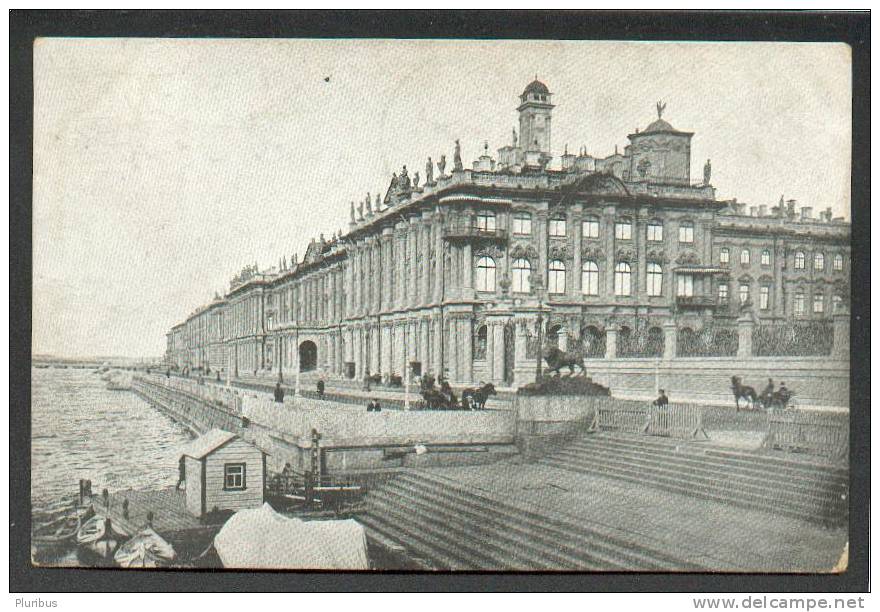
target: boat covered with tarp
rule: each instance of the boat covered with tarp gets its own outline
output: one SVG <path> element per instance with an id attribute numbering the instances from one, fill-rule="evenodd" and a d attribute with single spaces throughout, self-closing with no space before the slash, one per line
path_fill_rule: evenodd
<path id="1" fill-rule="evenodd" d="M 307 521 L 278 514 L 268 503 L 259 508 L 238 511 L 224 525 L 214 539 L 214 548 L 225 568 L 316 569 L 339 570 L 369 570 L 366 532 L 361 524 L 354 520 L 325 520 Z"/>
<path id="2" fill-rule="evenodd" d="M 177 556 L 173 546 L 165 540 L 151 528 L 147 527 L 119 547 L 114 555 L 114 559 L 119 566 L 125 568 L 149 568 L 166 567 L 172 564 Z"/>

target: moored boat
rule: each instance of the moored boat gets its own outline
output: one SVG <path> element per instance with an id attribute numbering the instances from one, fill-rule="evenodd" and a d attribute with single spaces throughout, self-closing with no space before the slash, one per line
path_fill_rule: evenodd
<path id="1" fill-rule="evenodd" d="M 94 516 L 82 524 L 76 534 L 76 541 L 82 547 L 102 559 L 111 559 L 114 553 L 129 536 L 125 533 L 115 528 L 110 518 L 99 516 Z"/>
<path id="2" fill-rule="evenodd" d="M 177 555 L 172 545 L 165 540 L 151 528 L 147 527 L 119 547 L 114 556 L 114 560 L 123 568 L 148 568 L 167 567 L 175 561 Z"/>

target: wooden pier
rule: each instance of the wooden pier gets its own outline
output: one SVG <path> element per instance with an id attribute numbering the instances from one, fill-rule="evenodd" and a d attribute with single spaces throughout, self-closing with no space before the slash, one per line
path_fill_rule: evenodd
<path id="1" fill-rule="evenodd" d="M 185 491 L 169 487 L 156 490 L 141 490 L 129 489 L 105 495 L 94 495 L 84 502 L 91 507 L 96 515 L 111 519 L 114 528 L 132 537 L 149 525 L 167 541 L 172 544 L 181 559 L 192 559 L 200 554 L 211 545 L 213 538 L 222 526 L 224 517 L 219 522 L 203 521 L 187 512 L 185 506 Z"/>

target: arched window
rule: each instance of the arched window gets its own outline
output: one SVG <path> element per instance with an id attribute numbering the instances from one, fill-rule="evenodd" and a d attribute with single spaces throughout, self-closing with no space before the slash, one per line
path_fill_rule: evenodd
<path id="1" fill-rule="evenodd" d="M 764 249 L 761 253 L 761 265 L 764 266 L 769 266 L 770 264 L 770 249 Z"/>
<path id="2" fill-rule="evenodd" d="M 663 276 L 662 267 L 656 263 L 649 263 L 647 266 L 647 294 L 650 296 L 658 296 L 662 295 L 662 284 Z"/>
<path id="3" fill-rule="evenodd" d="M 513 233 L 517 235 L 531 235 L 531 222 L 532 218 L 530 213 L 519 212 L 514 214 L 513 219 Z"/>
<path id="4" fill-rule="evenodd" d="M 496 265 L 493 259 L 487 256 L 483 256 L 477 261 L 476 272 L 476 287 L 477 291 L 490 292 L 495 290 Z"/>
<path id="5" fill-rule="evenodd" d="M 531 267 L 529 261 L 523 257 L 519 259 L 515 259 L 512 263 L 513 278 L 512 279 L 512 291 L 516 293 L 528 293 L 531 291 L 530 284 Z"/>
<path id="6" fill-rule="evenodd" d="M 750 253 L 749 249 L 745 248 L 741 250 L 740 260 L 742 265 L 749 265 L 750 261 Z"/>
<path id="7" fill-rule="evenodd" d="M 566 237 L 566 221 L 564 216 L 560 215 L 557 215 L 549 219 L 549 223 L 548 232 L 550 237 Z"/>
<path id="8" fill-rule="evenodd" d="M 825 266 L 824 261 L 824 253 L 819 252 L 814 255 L 814 270 L 823 271 Z"/>
<path id="9" fill-rule="evenodd" d="M 770 306 L 770 285 L 763 285 L 760 287 L 759 302 L 759 306 L 761 310 L 768 310 Z"/>
<path id="10" fill-rule="evenodd" d="M 835 254 L 833 260 L 833 267 L 834 271 L 843 271 L 843 256 L 840 254 Z"/>
<path id="11" fill-rule="evenodd" d="M 599 238 L 599 219 L 591 216 L 583 220 L 582 225 L 582 230 L 583 238 L 589 238 L 594 239 Z"/>
<path id="12" fill-rule="evenodd" d="M 813 312 L 817 314 L 824 313 L 824 295 L 820 293 L 813 294 Z"/>
<path id="13" fill-rule="evenodd" d="M 483 325 L 478 328 L 474 339 L 473 358 L 475 360 L 485 360 L 487 351 L 487 326 Z"/>
<path id="14" fill-rule="evenodd" d="M 795 253 L 794 266 L 795 269 L 805 269 L 805 255 L 803 251 L 798 251 Z"/>
<path id="15" fill-rule="evenodd" d="M 615 224 L 615 239 L 628 240 L 632 239 L 632 222 L 628 219 L 620 219 Z"/>
<path id="16" fill-rule="evenodd" d="M 494 232 L 496 228 L 496 219 L 495 214 L 489 211 L 481 211 L 477 214 L 476 221 L 476 226 L 479 231 L 484 232 Z"/>
<path id="17" fill-rule="evenodd" d="M 682 221 L 679 226 L 679 243 L 694 243 L 694 226 L 693 222 L 687 221 Z"/>
<path id="18" fill-rule="evenodd" d="M 629 264 L 625 262 L 618 262 L 615 267 L 615 295 L 622 296 L 627 296 L 631 295 L 631 268 Z"/>
<path id="19" fill-rule="evenodd" d="M 566 284 L 566 278 L 565 280 L 566 271 L 565 264 L 559 260 L 552 260 L 549 265 L 548 292 L 554 294 L 561 294 L 565 292 Z"/>
<path id="20" fill-rule="evenodd" d="M 663 242 L 663 225 L 661 221 L 654 220 L 649 222 L 647 226 L 647 241 L 654 242 Z"/>
<path id="21" fill-rule="evenodd" d="M 598 295 L 599 278 L 598 265 L 593 261 L 587 260 L 582 265 L 582 293 L 585 295 Z"/>
<path id="22" fill-rule="evenodd" d="M 750 292 L 750 288 L 748 284 L 742 283 L 739 287 L 739 295 L 741 304 L 745 304 L 749 299 Z"/>
<path id="23" fill-rule="evenodd" d="M 718 298 L 720 303 L 725 304 L 728 302 L 729 296 L 729 287 L 727 283 L 720 283 L 718 286 Z"/>
<path id="24" fill-rule="evenodd" d="M 728 264 L 730 260 L 730 249 L 726 247 L 720 249 L 719 260 L 721 264 Z"/>

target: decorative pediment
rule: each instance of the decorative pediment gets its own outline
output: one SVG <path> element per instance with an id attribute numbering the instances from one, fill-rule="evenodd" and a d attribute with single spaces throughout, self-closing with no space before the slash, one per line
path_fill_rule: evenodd
<path id="1" fill-rule="evenodd" d="M 475 256 L 478 257 L 486 256 L 490 257 L 496 261 L 504 257 L 504 253 L 498 246 L 494 245 L 489 245 L 482 247 L 476 251 Z"/>
<path id="2" fill-rule="evenodd" d="M 678 258 L 676 259 L 676 263 L 680 265 L 700 265 L 700 260 L 698 256 L 695 252 L 691 251 L 687 251 L 679 254 Z"/>
<path id="3" fill-rule="evenodd" d="M 582 247 L 582 255 L 584 259 L 600 261 L 604 259 L 604 253 L 602 249 L 598 247 L 592 246 L 588 244 L 584 244 Z"/>
<path id="4" fill-rule="evenodd" d="M 772 283 L 773 281 L 773 277 L 767 274 L 763 274 L 758 279 L 760 283 Z"/>
<path id="5" fill-rule="evenodd" d="M 663 264 L 668 263 L 668 257 L 663 249 L 649 249 L 646 254 L 646 258 L 648 262 Z"/>
<path id="6" fill-rule="evenodd" d="M 616 261 L 621 262 L 627 262 L 631 263 L 637 261 L 637 257 L 635 251 L 629 248 L 620 248 L 616 253 Z"/>
<path id="7" fill-rule="evenodd" d="M 548 252 L 551 260 L 570 260 L 572 256 L 571 252 L 567 245 L 551 245 Z"/>
<path id="8" fill-rule="evenodd" d="M 744 284 L 751 283 L 753 279 L 752 278 L 751 276 L 747 274 L 743 274 L 737 279 L 739 283 Z"/>
<path id="9" fill-rule="evenodd" d="M 536 249 L 530 244 L 526 244 L 518 243 L 509 249 L 510 258 L 517 259 L 523 258 L 531 260 L 536 259 L 538 255 Z"/>
<path id="10" fill-rule="evenodd" d="M 595 195 L 624 196 L 630 196 L 629 192 L 622 181 L 610 174 L 599 173 L 595 173 L 586 176 L 573 184 L 573 190 L 580 193 Z"/>

